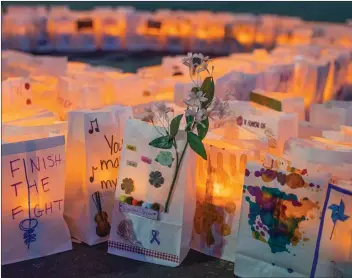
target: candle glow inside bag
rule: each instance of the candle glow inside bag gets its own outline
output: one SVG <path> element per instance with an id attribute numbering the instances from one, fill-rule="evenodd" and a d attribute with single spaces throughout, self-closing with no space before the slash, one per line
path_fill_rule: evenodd
<path id="1" fill-rule="evenodd" d="M 248 160 L 260 157 L 259 153 L 254 151 L 244 149 L 240 146 L 235 145 L 231 145 L 221 140 L 210 140 L 206 138 L 205 141 L 208 160 L 206 161 L 197 158 L 197 201 L 192 240 L 191 244 L 192 248 L 203 253 L 229 261 L 233 261 L 236 247 L 236 241 L 238 228 L 241 203 L 243 181 L 245 173 L 245 166 Z"/>
<path id="2" fill-rule="evenodd" d="M 110 226 L 114 201 L 114 194 L 117 183 L 117 175 L 120 162 L 120 155 L 122 143 L 122 138 L 126 120 L 132 117 L 132 111 L 130 107 L 114 106 L 108 106 L 101 109 L 91 110 L 87 109 L 70 112 L 68 121 L 69 125 L 68 130 L 66 155 L 67 153 L 66 182 L 65 194 L 66 202 L 64 215 L 70 229 L 71 236 L 90 245 L 94 245 L 106 241 L 110 232 Z"/>
<path id="3" fill-rule="evenodd" d="M 36 118 L 19 120 L 6 123 L 2 125 L 3 138 L 8 142 L 16 142 L 25 141 L 43 138 L 47 138 L 50 133 L 54 133 L 58 135 L 67 135 L 67 129 L 68 123 L 64 122 L 56 121 L 54 117 L 43 117 L 39 118 Z"/>
<path id="4" fill-rule="evenodd" d="M 65 182 L 65 144 L 63 135 L 50 138 L 2 144 L 2 223 L 8 227 L 2 234 L 2 264 L 7 264 L 42 257 L 72 249 L 71 237 L 67 225 L 64 220 L 63 213 L 65 202 L 64 198 Z"/>

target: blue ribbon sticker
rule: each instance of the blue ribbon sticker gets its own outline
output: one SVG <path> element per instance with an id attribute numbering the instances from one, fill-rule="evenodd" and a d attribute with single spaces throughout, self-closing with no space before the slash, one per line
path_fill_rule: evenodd
<path id="1" fill-rule="evenodd" d="M 158 234 L 159 236 L 159 231 L 155 230 L 152 230 L 152 240 L 151 238 L 150 242 L 152 245 L 155 240 L 157 244 L 160 245 L 160 242 L 157 238 Z"/>

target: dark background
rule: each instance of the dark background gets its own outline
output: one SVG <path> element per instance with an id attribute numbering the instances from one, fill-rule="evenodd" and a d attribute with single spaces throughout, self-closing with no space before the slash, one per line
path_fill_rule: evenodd
<path id="1" fill-rule="evenodd" d="M 88 10 L 98 6 L 133 6 L 137 9 L 142 10 L 149 10 L 154 11 L 163 8 L 179 10 L 201 10 L 223 11 L 239 13 L 251 13 L 256 14 L 263 13 L 293 16 L 298 16 L 305 20 L 318 21 L 345 22 L 347 18 L 352 18 L 352 2 L 342 2 L 338 1 L 324 2 L 301 2 L 295 1 L 283 2 L 261 1 L 240 2 L 218 1 L 201 2 L 187 1 L 159 1 L 161 2 L 148 1 L 142 2 L 138 1 L 134 2 L 118 1 L 96 1 L 86 2 L 70 1 L 66 2 L 60 1 L 35 1 L 31 2 L 23 1 L 14 2 L 10 1 L 2 1 L 3 8 L 9 5 L 68 5 L 71 9 L 78 10 Z"/>
<path id="2" fill-rule="evenodd" d="M 12 278 L 69 277 L 89 277 L 110 278 L 114 277 L 135 278 L 144 277 L 195 278 L 199 277 L 218 278 L 233 278 L 233 263 L 223 261 L 204 255 L 192 250 L 180 267 L 172 268 L 145 263 L 107 254 L 107 243 L 89 247 L 84 244 L 74 244 L 72 251 L 9 265 L 2 267 L 2 277 Z M 133 6 L 139 10 L 149 10 L 154 11 L 161 8 L 185 10 L 205 10 L 260 14 L 265 13 L 300 17 L 305 20 L 316 21 L 345 22 L 347 18 L 352 18 L 352 2 L 271 2 L 267 1 L 253 2 L 227 2 L 223 1 L 213 2 L 188 2 L 184 1 L 172 2 L 109 2 L 105 1 L 81 2 L 41 1 L 27 2 L 23 1 L 19 2 L 2 1 L 2 9 L 9 5 L 24 5 L 28 6 L 39 5 L 66 5 L 75 10 L 88 10 L 98 6 Z M 160 65 L 162 54 L 156 54 L 143 56 L 122 54 L 96 54 L 85 56 L 72 56 L 68 59 L 83 61 L 95 65 L 107 65 L 124 69 L 126 71 L 135 71 L 138 67 L 156 64 Z"/>

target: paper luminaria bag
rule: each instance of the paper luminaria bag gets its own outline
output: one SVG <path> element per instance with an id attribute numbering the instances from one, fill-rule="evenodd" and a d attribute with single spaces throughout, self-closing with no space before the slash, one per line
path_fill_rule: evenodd
<path id="1" fill-rule="evenodd" d="M 126 120 L 132 117 L 132 109 L 129 107 L 117 106 L 113 106 L 95 110 L 83 110 L 73 111 L 69 113 L 69 123 L 67 139 L 67 156 L 66 179 L 65 197 L 66 201 L 64 213 L 65 219 L 69 226 L 72 237 L 82 241 L 90 245 L 96 244 L 107 240 L 110 229 L 111 215 L 114 203 L 114 194 L 117 183 L 117 177 L 123 132 Z"/>
<path id="2" fill-rule="evenodd" d="M 192 241 L 191 248 L 200 252 L 229 261 L 234 261 L 234 257 L 236 246 L 236 241 L 239 224 L 239 219 L 241 207 L 242 189 L 243 182 L 247 160 L 252 160 L 259 157 L 259 152 L 254 151 L 242 148 L 238 145 L 232 145 L 219 140 L 210 140 L 205 139 L 207 157 L 206 161 L 199 157 L 197 159 L 196 184 L 197 201 L 193 227 Z"/>
<path id="3" fill-rule="evenodd" d="M 247 164 L 243 190 L 242 204 L 239 233 L 237 241 L 235 275 L 242 277 L 306 277 L 310 276 L 313 264 L 318 231 L 327 186 L 330 178 L 329 174 L 309 172 L 305 175 L 280 170 L 265 168 L 261 163 L 251 162 Z"/>
<path id="4" fill-rule="evenodd" d="M 318 236 L 316 245 L 310 277 L 343 277 L 351 273 L 352 267 L 352 260 L 351 256 L 352 248 L 352 240 L 351 236 L 352 228 L 352 220 L 350 216 L 352 212 L 350 202 L 352 197 L 350 172 L 352 168 L 351 165 L 343 165 L 335 164 L 331 165 L 311 163 L 307 162 L 304 169 L 292 168 L 292 162 L 287 160 L 275 157 L 267 157 L 264 164 L 273 166 L 278 170 L 293 170 L 297 173 L 306 173 L 308 176 L 310 171 L 317 173 L 332 173 L 332 178 L 328 187 L 324 189 L 326 193 L 324 202 L 322 202 L 322 215 L 317 233 Z"/>
<path id="5" fill-rule="evenodd" d="M 352 260 L 351 256 L 352 248 L 352 241 L 351 237 L 352 229 L 352 191 L 350 186 L 337 185 L 333 184 L 329 184 L 324 203 L 321 220 L 318 231 L 318 236 L 311 274 L 311 277 L 349 277 L 352 272 Z"/>
<path id="6" fill-rule="evenodd" d="M 298 131 L 298 116 L 293 113 L 288 113 L 280 112 L 268 109 L 269 108 L 253 107 L 249 102 L 239 101 L 231 101 L 229 103 L 232 115 L 236 122 L 237 125 L 249 130 L 268 140 L 269 152 L 276 155 L 282 154 L 285 141 L 289 138 L 293 137 L 297 137 Z"/>
<path id="7" fill-rule="evenodd" d="M 192 232 L 192 225 L 195 208 L 195 186 L 193 170 L 195 165 L 194 153 L 190 150 L 186 151 L 184 160 L 180 167 L 179 174 L 175 184 L 169 208 L 168 213 L 163 212 L 165 202 L 168 196 L 176 165 L 174 149 L 163 150 L 150 146 L 149 142 L 161 136 L 157 129 L 151 124 L 138 120 L 127 120 L 125 130 L 115 197 L 117 201 L 114 208 L 111 225 L 108 253 L 142 261 L 171 266 L 178 266 L 183 260 L 189 251 Z M 177 146 L 182 149 L 186 142 L 185 133 L 181 130 L 176 137 Z M 157 211 L 160 206 L 161 210 Z"/>
<path id="8" fill-rule="evenodd" d="M 2 264 L 7 264 L 45 256 L 73 249 L 68 227 L 63 218 L 64 204 L 65 169 L 65 143 L 63 135 L 50 138 L 2 144 L 2 225 L 7 228 L 2 231 Z"/>
<path id="9" fill-rule="evenodd" d="M 276 92 L 267 92 L 259 90 L 256 90 L 250 93 L 250 101 L 259 105 L 281 112 L 290 113 L 294 113 L 298 114 L 298 117 L 300 121 L 304 120 L 305 118 L 304 99 L 301 97 L 292 96 L 291 94 L 280 93 Z"/>

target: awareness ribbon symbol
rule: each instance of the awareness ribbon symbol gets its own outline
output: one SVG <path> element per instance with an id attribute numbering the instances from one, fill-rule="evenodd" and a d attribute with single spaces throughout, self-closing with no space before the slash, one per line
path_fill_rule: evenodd
<path id="1" fill-rule="evenodd" d="M 155 240 L 159 246 L 160 244 L 160 242 L 157 238 L 158 234 L 159 236 L 159 231 L 155 230 L 152 230 L 152 240 L 151 238 L 150 242 L 152 245 Z"/>

